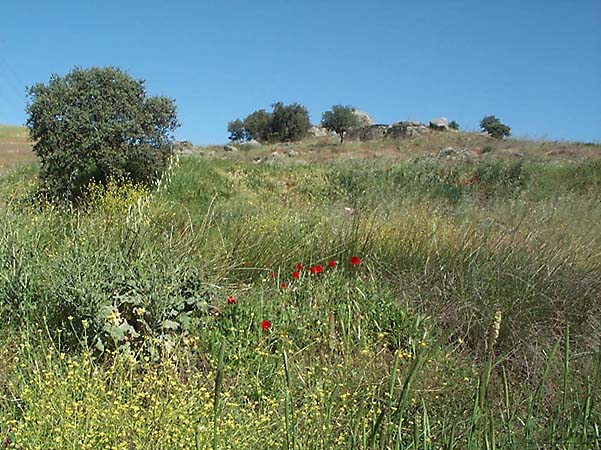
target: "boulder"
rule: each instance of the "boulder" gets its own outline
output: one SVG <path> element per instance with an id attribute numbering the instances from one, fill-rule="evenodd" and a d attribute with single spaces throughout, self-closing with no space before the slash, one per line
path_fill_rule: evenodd
<path id="1" fill-rule="evenodd" d="M 238 150 L 238 148 L 232 145 L 226 145 L 222 148 L 227 152 L 237 152 Z"/>
<path id="2" fill-rule="evenodd" d="M 262 144 L 254 139 L 252 139 L 244 143 L 245 147 L 254 148 L 261 147 L 262 145 Z"/>
<path id="3" fill-rule="evenodd" d="M 188 155 L 193 153 L 195 149 L 193 144 L 189 141 L 179 141 L 174 143 L 173 148 L 175 153 L 177 153 L 181 155 Z"/>
<path id="4" fill-rule="evenodd" d="M 429 133 L 431 131 L 423 123 L 411 121 L 405 122 L 398 122 L 391 125 L 388 129 L 386 134 L 386 138 L 390 139 L 413 138 L 425 134 Z"/>
<path id="5" fill-rule="evenodd" d="M 325 128 L 320 126 L 314 125 L 309 129 L 308 134 L 315 137 L 323 137 L 330 136 L 330 132 Z"/>
<path id="6" fill-rule="evenodd" d="M 431 120 L 429 123 L 430 128 L 434 130 L 441 131 L 447 131 L 449 130 L 449 126 L 448 119 L 444 117 L 439 117 L 441 118 L 436 118 Z"/>
<path id="7" fill-rule="evenodd" d="M 359 122 L 358 128 L 359 127 L 366 127 L 371 126 L 375 124 L 374 120 L 365 112 L 357 109 L 353 109 L 353 113 L 357 118 Z"/>
<path id="8" fill-rule="evenodd" d="M 345 138 L 348 141 L 354 141 L 358 140 L 363 141 L 379 140 L 385 137 L 388 129 L 388 125 L 384 125 L 378 124 L 359 128 L 355 128 L 350 130 L 346 133 Z"/>

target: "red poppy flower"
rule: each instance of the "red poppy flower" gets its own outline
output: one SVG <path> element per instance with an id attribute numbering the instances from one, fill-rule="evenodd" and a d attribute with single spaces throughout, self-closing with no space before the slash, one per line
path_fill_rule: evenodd
<path id="1" fill-rule="evenodd" d="M 229 296 L 227 299 L 227 304 L 236 304 L 238 303 L 237 299 L 232 296 Z"/>
<path id="2" fill-rule="evenodd" d="M 270 278 L 274 279 L 276 276 L 275 272 L 272 271 L 270 274 Z"/>
<path id="3" fill-rule="evenodd" d="M 261 323 L 261 327 L 263 331 L 267 331 L 271 326 L 271 322 L 268 320 L 263 320 Z"/>
<path id="4" fill-rule="evenodd" d="M 350 259 L 350 261 L 353 266 L 357 266 L 359 265 L 361 261 L 359 257 L 355 256 L 352 256 Z"/>
<path id="5" fill-rule="evenodd" d="M 299 279 L 299 275 L 300 276 L 298 271 L 294 271 L 292 274 L 292 278 L 295 279 Z"/>
<path id="6" fill-rule="evenodd" d="M 323 272 L 323 266 L 319 264 L 316 265 L 311 267 L 310 269 L 311 273 L 315 275 L 315 274 Z"/>
<path id="7" fill-rule="evenodd" d="M 298 263 L 297 265 L 296 263 L 296 267 L 297 271 L 299 271 L 303 270 L 304 266 L 302 264 Z"/>
<path id="8" fill-rule="evenodd" d="M 286 289 L 287 285 L 286 283 L 281 283 L 281 287 L 282 289 Z"/>
<path id="9" fill-rule="evenodd" d="M 332 260 L 328 261 L 328 266 L 329 268 L 333 268 L 337 265 L 336 261 Z"/>

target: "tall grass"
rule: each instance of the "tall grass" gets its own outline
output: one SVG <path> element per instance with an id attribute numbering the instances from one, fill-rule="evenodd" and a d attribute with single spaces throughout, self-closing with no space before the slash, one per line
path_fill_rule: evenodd
<path id="1" fill-rule="evenodd" d="M 91 189 L 80 208 L 41 205 L 29 199 L 35 186 L 32 171 L 14 172 L 0 178 L 0 296 L 2 356 L 0 360 L 0 435 L 11 448 L 402 448 L 599 448 L 601 247 L 601 205 L 597 202 L 601 178 L 596 162 L 566 165 L 489 162 L 478 164 L 419 162 L 388 165 L 362 162 L 306 166 L 286 165 L 258 166 L 234 162 L 187 159 L 174 171 L 169 182 L 157 192 L 127 185 Z M 321 264 L 324 272 L 313 274 L 306 269 Z M 349 262 L 355 254 L 362 259 L 357 267 Z M 262 330 L 261 321 L 270 320 L 272 327 Z"/>

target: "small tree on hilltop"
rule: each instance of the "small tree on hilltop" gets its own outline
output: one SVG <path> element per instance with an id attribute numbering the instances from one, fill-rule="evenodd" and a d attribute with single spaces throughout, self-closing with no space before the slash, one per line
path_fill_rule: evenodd
<path id="1" fill-rule="evenodd" d="M 486 132 L 492 137 L 496 139 L 502 139 L 506 137 L 510 136 L 510 127 L 506 125 L 501 123 L 500 120 L 493 115 L 484 117 L 481 121 L 480 124 L 481 129 Z"/>
<path id="2" fill-rule="evenodd" d="M 343 143 L 345 134 L 348 130 L 359 125 L 359 119 L 354 112 L 354 108 L 348 106 L 334 105 L 331 110 L 323 113 L 321 123 L 328 131 L 332 131 L 339 135 L 340 139 L 340 143 Z"/>
<path id="3" fill-rule="evenodd" d="M 229 140 L 236 142 L 243 142 L 246 138 L 246 132 L 243 121 L 239 119 L 234 120 L 228 123 L 228 132 L 230 133 Z"/>
<path id="4" fill-rule="evenodd" d="M 262 109 L 249 114 L 244 120 L 243 123 L 246 135 L 246 139 L 253 139 L 262 142 L 267 142 L 271 140 L 272 134 L 272 114 Z"/>
<path id="5" fill-rule="evenodd" d="M 115 67 L 85 69 L 75 68 L 64 77 L 53 75 L 47 85 L 40 83 L 28 88 L 28 95 L 31 100 L 27 106 L 27 126 L 31 137 L 34 142 L 33 151 L 41 160 L 40 180 L 44 191 L 55 197 L 72 200 L 80 196 L 86 185 L 93 181 L 104 184 L 109 181 L 127 179 L 135 183 L 148 183 L 154 181 L 167 166 L 172 152 L 173 132 L 178 126 L 174 101 L 165 97 L 147 97 L 143 81 L 134 79 Z"/>
<path id="6" fill-rule="evenodd" d="M 275 140 L 282 142 L 291 142 L 300 140 L 306 136 L 311 126 L 307 109 L 303 106 L 297 103 L 285 106 L 282 102 L 278 102 L 273 105 L 272 122 L 272 128 Z"/>

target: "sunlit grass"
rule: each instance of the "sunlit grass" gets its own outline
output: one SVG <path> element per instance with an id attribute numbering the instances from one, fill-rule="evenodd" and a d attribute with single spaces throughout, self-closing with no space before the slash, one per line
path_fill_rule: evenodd
<path id="1" fill-rule="evenodd" d="M 78 208 L 34 201 L 35 170 L 12 172 L 0 179 L 0 303 L 3 322 L 0 326 L 0 436 L 8 448 L 340 448 L 599 448 L 599 294 L 601 290 L 601 209 L 598 198 L 601 174 L 594 162 L 557 166 L 495 161 L 481 164 L 417 162 L 389 166 L 363 162 L 306 166 L 288 165 L 258 166 L 237 162 L 184 159 L 159 191 L 132 186 L 93 187 Z M 324 272 L 310 273 L 317 264 Z"/>

